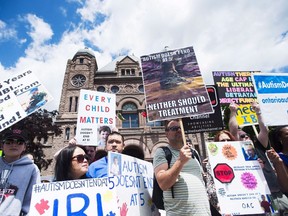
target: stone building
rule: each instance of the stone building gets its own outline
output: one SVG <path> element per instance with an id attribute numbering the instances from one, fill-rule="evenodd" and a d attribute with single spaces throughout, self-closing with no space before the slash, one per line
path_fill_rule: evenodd
<path id="1" fill-rule="evenodd" d="M 62 136 L 57 137 L 53 137 L 53 143 L 51 148 L 46 149 L 46 156 L 53 156 L 55 152 L 68 145 L 68 141 L 73 138 L 76 132 L 77 114 L 77 110 L 79 99 L 80 89 L 85 89 L 116 94 L 116 112 L 121 114 L 126 120 L 122 121 L 117 118 L 116 126 L 121 134 L 125 136 L 125 145 L 135 145 L 139 146 L 143 149 L 145 156 L 145 160 L 152 161 L 156 149 L 160 146 L 167 144 L 163 122 L 147 122 L 146 118 L 141 114 L 145 109 L 145 98 L 140 63 L 140 59 L 133 55 L 121 56 L 117 57 L 110 63 L 98 70 L 97 61 L 94 54 L 89 49 L 85 48 L 78 51 L 73 58 L 68 60 L 63 83 L 60 103 L 59 108 L 59 114 L 55 123 L 61 126 L 63 132 Z M 189 138 L 192 139 L 194 145 L 199 146 L 200 136 L 189 134 Z M 45 175 L 52 175 L 52 167 L 42 173 Z M 201 151 L 202 149 L 197 148 Z"/>

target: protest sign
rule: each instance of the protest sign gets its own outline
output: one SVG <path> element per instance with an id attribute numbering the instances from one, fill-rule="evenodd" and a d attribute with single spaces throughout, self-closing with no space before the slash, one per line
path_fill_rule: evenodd
<path id="1" fill-rule="evenodd" d="M 260 71 L 213 71 L 212 73 L 214 81 L 214 84 L 217 86 L 219 99 L 220 99 L 220 104 L 231 104 L 229 103 L 234 102 L 237 104 L 248 104 L 253 102 L 256 101 L 256 95 L 252 81 L 251 76 L 251 74 L 257 73 Z"/>
<path id="2" fill-rule="evenodd" d="M 215 86 L 206 86 L 207 90 L 211 103 L 214 112 L 213 113 L 195 116 L 187 117 L 189 118 L 184 118 L 182 119 L 185 132 L 185 134 L 203 132 L 213 131 L 217 131 L 222 130 L 224 126 L 223 125 L 222 115 L 219 101 L 217 93 L 217 90 Z"/>
<path id="3" fill-rule="evenodd" d="M 259 162 L 258 162 L 254 147 L 251 141 L 239 142 L 233 142 L 207 142 L 206 145 L 208 150 L 209 160 L 211 167 L 211 174 L 214 180 L 217 195 L 219 202 L 221 213 L 226 215 L 227 214 L 237 215 L 244 214 L 259 214 L 264 213 L 260 203 L 262 201 L 261 196 L 269 197 L 270 192 Z"/>
<path id="4" fill-rule="evenodd" d="M 120 208 L 127 207 L 127 216 L 132 216 L 137 215 L 142 216 L 153 215 L 157 215 L 158 211 L 152 202 L 153 178 L 153 167 L 152 163 L 129 156 L 112 152 L 108 152 L 108 170 L 109 176 L 114 176 L 114 181 L 115 187 L 119 201 Z"/>
<path id="5" fill-rule="evenodd" d="M 116 95 L 112 94 L 94 91 L 81 89 L 80 91 L 78 111 L 77 122 L 77 130 L 76 135 L 77 143 L 84 145 L 97 145 L 98 138 L 99 134 L 98 132 L 100 127 L 104 125 L 115 127 L 116 109 Z"/>
<path id="6" fill-rule="evenodd" d="M 210 102 L 196 58 L 193 47 L 188 47 L 186 48 L 172 50 L 141 56 L 142 71 L 145 90 L 147 117 L 149 121 L 153 121 L 187 117 L 189 116 L 209 113 L 213 112 Z"/>
<path id="7" fill-rule="evenodd" d="M 0 131 L 4 130 L 37 110 L 49 102 L 52 101 L 52 97 L 47 90 L 34 74 L 32 71 L 25 71 L 17 74 L 8 79 L 0 81 Z"/>
<path id="8" fill-rule="evenodd" d="M 266 73 L 264 74 L 253 74 L 252 79 L 254 84 L 258 99 L 265 125 L 270 126 L 287 125 L 288 121 L 288 74 L 282 73 Z"/>
<path id="9" fill-rule="evenodd" d="M 38 216 L 60 216 L 83 215 L 103 216 L 104 215 L 120 215 L 118 209 L 116 191 L 113 189 L 115 184 L 108 179 L 110 178 L 95 178 L 93 179 L 86 179 L 56 182 L 38 184 L 34 185 L 32 195 L 29 215 Z"/>
<path id="10" fill-rule="evenodd" d="M 245 126 L 258 124 L 258 120 L 257 116 L 255 112 L 250 104 L 240 104 L 237 109 L 236 114 L 236 119 L 239 126 L 243 127 Z"/>

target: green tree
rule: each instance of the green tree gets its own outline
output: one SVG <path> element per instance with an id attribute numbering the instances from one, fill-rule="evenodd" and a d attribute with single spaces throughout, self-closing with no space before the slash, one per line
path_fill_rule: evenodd
<path id="1" fill-rule="evenodd" d="M 55 110 L 53 111 L 48 111 L 44 109 L 40 109 L 13 125 L 9 128 L 0 133 L 0 139 L 3 140 L 3 135 L 9 130 L 16 128 L 26 130 L 29 138 L 28 141 L 26 151 L 25 153 L 32 153 L 34 156 L 34 163 L 38 166 L 40 170 L 44 170 L 48 168 L 52 161 L 52 159 L 47 158 L 43 150 L 46 146 L 42 144 L 47 142 L 49 136 L 57 136 L 63 133 L 59 126 L 55 125 L 54 121 L 59 112 Z"/>

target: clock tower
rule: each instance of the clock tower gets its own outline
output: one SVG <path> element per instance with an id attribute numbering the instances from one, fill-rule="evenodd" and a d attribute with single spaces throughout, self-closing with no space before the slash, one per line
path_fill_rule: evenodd
<path id="1" fill-rule="evenodd" d="M 59 109 L 59 115 L 57 116 L 56 123 L 61 126 L 63 132 L 62 136 L 55 137 L 54 144 L 55 142 L 59 145 L 51 147 L 52 149 L 66 146 L 69 140 L 75 136 L 76 132 L 76 125 L 78 106 L 79 101 L 80 89 L 84 89 L 93 90 L 94 86 L 94 78 L 95 74 L 98 69 L 96 59 L 93 52 L 86 48 L 85 49 L 81 49 L 75 54 L 73 58 L 68 60 L 64 77 L 60 102 Z"/>

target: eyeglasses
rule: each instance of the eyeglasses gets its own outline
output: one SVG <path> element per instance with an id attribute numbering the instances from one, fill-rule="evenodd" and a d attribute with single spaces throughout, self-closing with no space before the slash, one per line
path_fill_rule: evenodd
<path id="1" fill-rule="evenodd" d="M 73 161 L 76 157 L 78 163 L 83 163 L 85 158 L 88 162 L 89 156 L 87 155 L 79 154 L 81 155 L 77 155 L 73 157 L 72 158 Z"/>
<path id="2" fill-rule="evenodd" d="M 5 140 L 4 139 L 4 144 L 9 145 L 16 144 L 20 146 L 21 145 L 25 144 L 25 140 L 21 139 L 14 139 L 10 138 Z"/>
<path id="3" fill-rule="evenodd" d="M 168 132 L 169 130 L 172 131 L 177 131 L 181 128 L 178 126 L 172 126 L 166 129 Z"/>
<path id="4" fill-rule="evenodd" d="M 240 137 L 240 138 L 244 139 L 242 138 L 248 138 L 250 137 L 246 134 L 241 134 Z"/>

